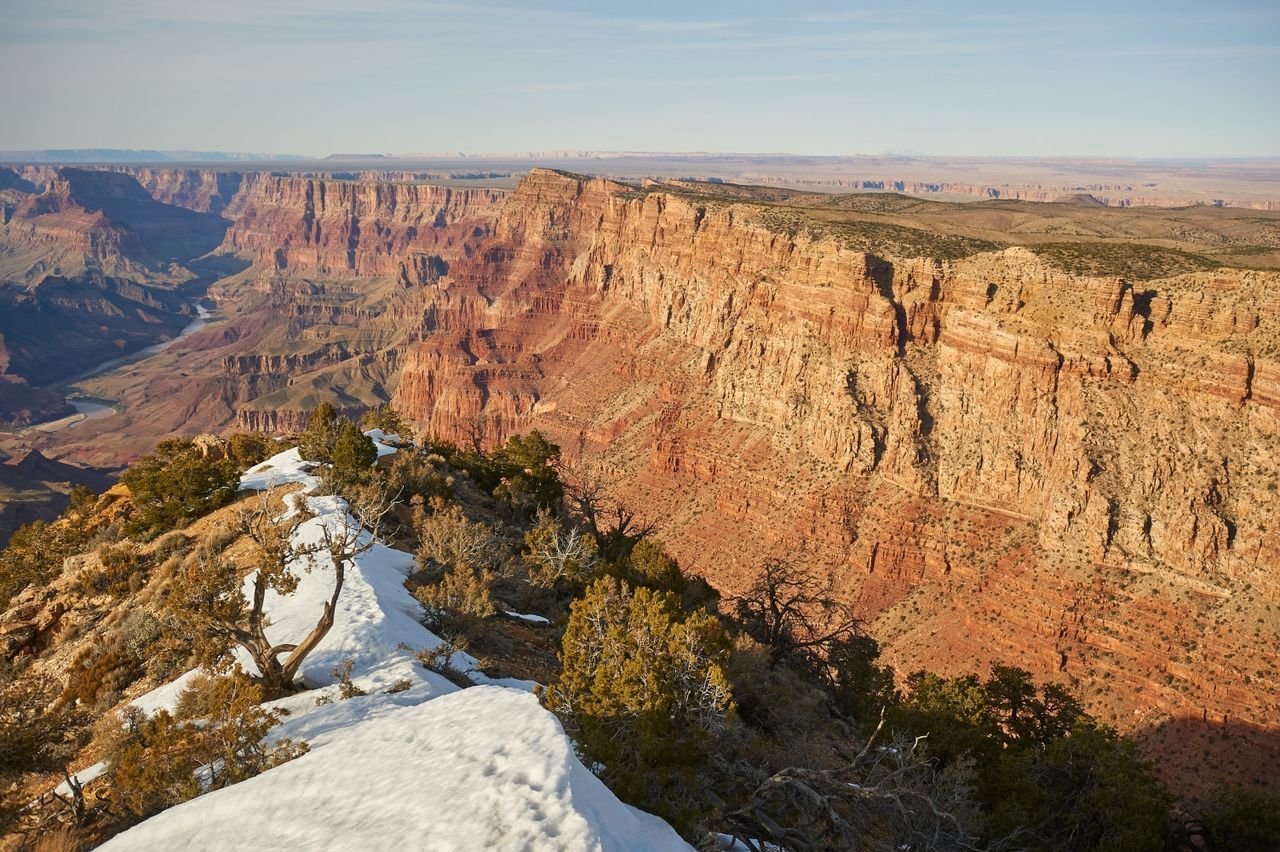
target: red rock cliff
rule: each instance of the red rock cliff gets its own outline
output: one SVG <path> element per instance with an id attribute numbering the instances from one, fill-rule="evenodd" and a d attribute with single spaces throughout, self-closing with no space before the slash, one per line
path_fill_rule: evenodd
<path id="1" fill-rule="evenodd" d="M 484 230 L 497 213 L 504 192 L 486 189 L 458 189 L 435 185 L 362 182 L 280 176 L 249 172 L 223 214 L 234 222 L 223 243 L 226 248 L 247 253 L 278 270 L 305 272 L 316 275 L 369 276 L 398 274 L 405 259 L 415 254 L 444 255 Z"/>
<path id="2" fill-rule="evenodd" d="M 422 321 L 429 336 L 406 354 L 395 402 L 431 432 L 456 434 L 483 415 L 494 439 L 534 426 L 547 432 L 582 469 L 615 484 L 617 494 L 655 519 L 681 560 L 732 590 L 765 554 L 817 561 L 838 572 L 899 667 L 969 670 L 994 661 L 1015 661 L 1047 676 L 1081 681 L 1099 713 L 1128 728 L 1138 712 L 1276 720 L 1280 693 L 1274 661 L 1258 650 L 1277 641 L 1277 592 L 1280 431 L 1280 276 L 1242 271 L 1193 274 L 1137 286 L 1120 280 L 1072 278 L 1017 248 L 952 262 L 868 256 L 827 240 L 776 233 L 750 206 L 709 206 L 678 196 L 536 170 L 507 201 L 491 238 L 438 282 Z"/>

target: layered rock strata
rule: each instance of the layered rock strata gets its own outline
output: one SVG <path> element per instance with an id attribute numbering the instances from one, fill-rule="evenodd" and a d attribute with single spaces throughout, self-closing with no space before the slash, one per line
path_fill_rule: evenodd
<path id="1" fill-rule="evenodd" d="M 1153 713 L 1271 721 L 1280 718 L 1280 679 L 1267 649 L 1277 643 L 1280 485 L 1280 277 L 1242 270 L 1199 273 L 1144 284 L 1067 276 L 1020 247 L 954 261 L 879 257 L 845 249 L 839 242 L 775 232 L 750 205 L 710 205 L 678 196 L 536 170 L 508 200 L 491 239 L 442 277 L 424 314 L 428 335 L 406 353 L 394 402 L 429 432 L 462 436 L 484 421 L 492 441 L 534 427 L 548 432 L 582 474 L 613 483 L 617 495 L 652 518 L 681 559 L 729 590 L 742 587 L 763 556 L 784 555 L 820 564 L 837 574 L 899 666 L 967 670 L 995 661 L 1018 662 L 1044 675 L 1082 683 L 1102 715 L 1129 728 Z"/>

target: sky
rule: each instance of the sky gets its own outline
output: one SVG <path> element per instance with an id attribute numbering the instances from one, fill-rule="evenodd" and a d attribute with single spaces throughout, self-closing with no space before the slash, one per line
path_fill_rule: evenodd
<path id="1" fill-rule="evenodd" d="M 1280 2 L 1122 0 L 1058 2 L 678 2 L 433 2 L 429 0 L 0 0 L 0 149 L 107 147 L 297 153 L 519 152 L 568 149 L 863 154 L 909 151 L 939 155 L 1177 157 L 1280 156 Z"/>

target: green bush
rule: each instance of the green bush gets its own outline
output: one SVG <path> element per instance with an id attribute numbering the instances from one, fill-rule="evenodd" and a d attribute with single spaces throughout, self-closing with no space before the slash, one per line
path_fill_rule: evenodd
<path id="1" fill-rule="evenodd" d="M 985 682 L 972 675 L 950 679 L 919 671 L 908 679 L 909 694 L 892 715 L 895 724 L 909 731 L 929 734 L 930 752 L 942 766 L 972 758 L 978 772 L 977 795 L 988 815 L 986 833 L 990 841 L 1013 840 L 1019 848 L 1042 850 L 1150 850 L 1177 848 L 1178 831 L 1169 814 L 1170 799 L 1132 743 L 1089 717 L 1069 693 L 1057 684 L 1036 685 L 1026 670 L 997 666 Z"/>
<path id="2" fill-rule="evenodd" d="M 262 687 L 239 671 L 228 676 L 198 678 L 179 698 L 176 716 L 162 710 L 149 718 L 135 709 L 126 714 L 126 732 L 110 757 L 112 791 L 110 800 L 122 823 L 131 824 L 208 791 L 249 778 L 306 752 L 306 744 L 283 740 L 268 744 L 265 736 L 280 720 L 279 713 L 258 707 L 263 697 Z M 200 720 L 198 725 L 183 719 Z"/>
<path id="3" fill-rule="evenodd" d="M 228 442 L 228 455 L 242 471 L 260 463 L 269 456 L 272 448 L 272 440 L 261 433 L 237 433 L 232 435 Z"/>
<path id="4" fill-rule="evenodd" d="M 632 545 L 628 556 L 611 568 L 610 572 L 632 584 L 674 593 L 688 612 L 700 608 L 714 609 L 719 601 L 719 594 L 704 578 L 685 574 L 675 559 L 667 553 L 660 542 L 645 534 Z"/>
<path id="5" fill-rule="evenodd" d="M 443 576 L 444 571 L 460 566 L 497 567 L 506 557 L 506 546 L 494 527 L 482 522 L 469 520 L 459 505 L 445 502 L 439 498 L 432 498 L 429 503 L 429 513 L 420 505 L 415 508 L 414 524 L 419 540 L 416 556 L 418 566 L 425 579 L 433 582 Z"/>
<path id="6" fill-rule="evenodd" d="M 560 447 L 549 442 L 536 429 L 527 436 L 513 436 L 491 456 L 500 480 L 493 491 L 494 496 L 506 503 L 516 515 L 531 519 L 539 508 L 558 510 L 563 501 L 564 489 L 555 466 L 560 459 Z"/>
<path id="7" fill-rule="evenodd" d="M 445 459 L 437 454 L 425 454 L 402 450 L 391 456 L 391 462 L 386 478 L 388 492 L 399 495 L 406 504 L 418 496 L 427 501 L 435 498 L 451 501 L 454 497 L 454 478 Z"/>
<path id="8" fill-rule="evenodd" d="M 729 648 L 716 619 L 705 611 L 685 615 L 676 596 L 643 588 L 633 589 L 611 577 L 593 582 L 583 597 L 573 603 L 561 650 L 562 670 L 558 681 L 541 690 L 542 701 L 560 717 L 577 742 L 584 758 L 622 799 L 664 817 L 687 834 L 706 814 L 705 773 L 717 736 L 725 729 L 732 706 L 730 685 L 725 669 Z"/>
<path id="9" fill-rule="evenodd" d="M 466 472 L 475 484 L 499 500 L 514 517 L 523 520 L 532 519 L 538 510 L 543 508 L 558 512 L 563 501 L 564 489 L 557 470 L 560 454 L 559 447 L 549 442 L 536 430 L 525 436 L 513 436 L 502 446 L 490 453 L 484 453 L 477 449 L 463 450 L 451 442 L 431 440 L 426 448 L 428 452 L 442 457 L 452 469 Z"/>
<path id="10" fill-rule="evenodd" d="M 27 680 L 19 682 L 0 682 L 0 836 L 7 835 L 17 828 L 30 800 L 17 782 L 27 773 L 55 771 L 65 766 L 84 743 L 85 715 L 60 703 L 51 703 L 41 689 L 46 685 Z"/>
<path id="11" fill-rule="evenodd" d="M 160 443 L 153 452 L 132 465 L 120 478 L 132 493 L 135 511 L 125 529 L 130 533 L 155 534 L 167 531 L 204 515 L 232 501 L 238 488 L 239 472 L 233 460 L 205 458 L 188 440 L 171 439 Z"/>
<path id="12" fill-rule="evenodd" d="M 313 411 L 309 418 L 307 427 L 301 436 L 299 447 L 299 453 L 302 459 L 326 463 L 331 461 L 338 428 L 338 416 L 333 406 L 327 402 L 321 402 Z"/>
<path id="13" fill-rule="evenodd" d="M 354 422 L 343 420 L 338 428 L 332 452 L 332 463 L 334 472 L 340 480 L 347 482 L 365 480 L 378 457 L 376 445 L 371 438 L 365 435 Z"/>
<path id="14" fill-rule="evenodd" d="M 87 543 L 98 527 L 92 516 L 98 496 L 86 488 L 78 487 L 72 490 L 70 504 L 53 523 L 38 520 L 18 527 L 11 536 L 8 544 L 0 553 L 0 611 L 8 608 L 11 599 L 33 583 L 45 583 L 60 572 L 65 558 L 79 552 Z"/>
<path id="15" fill-rule="evenodd" d="M 140 590 L 145 583 L 152 559 L 142 555 L 137 546 L 128 541 L 117 545 L 103 545 L 97 550 L 98 566 L 86 568 L 77 579 L 77 586 L 82 593 L 88 595 L 108 594 L 117 597 Z"/>
<path id="16" fill-rule="evenodd" d="M 21 526 L 12 534 L 8 545 L 0 554 L 0 609 L 6 609 L 11 599 L 31 584 L 45 582 L 59 571 L 66 554 L 57 529 L 44 521 L 38 520 Z"/>
<path id="17" fill-rule="evenodd" d="M 1256 790 L 1233 788 L 1219 792 L 1201 815 L 1200 820 L 1206 847 L 1212 852 L 1271 852 L 1280 848 L 1280 796 Z"/>
<path id="18" fill-rule="evenodd" d="M 363 430 L 381 429 L 385 434 L 399 436 L 403 441 L 411 438 L 411 427 L 399 412 L 390 405 L 380 405 L 372 409 L 367 410 L 361 415 L 360 425 Z"/>
<path id="19" fill-rule="evenodd" d="M 421 586 L 415 590 L 414 596 L 423 605 L 428 627 L 437 632 L 468 636 L 479 621 L 497 613 L 491 595 L 494 579 L 493 574 L 486 569 L 478 570 L 466 565 L 458 565 L 447 571 L 437 583 Z"/>

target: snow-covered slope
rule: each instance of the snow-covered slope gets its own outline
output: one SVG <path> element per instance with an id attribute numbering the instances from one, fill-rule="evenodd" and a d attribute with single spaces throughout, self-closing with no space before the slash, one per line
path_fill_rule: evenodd
<path id="1" fill-rule="evenodd" d="M 527 682 L 487 680 L 465 654 L 454 663 L 489 685 L 463 690 L 419 664 L 413 651 L 435 646 L 440 640 L 417 621 L 421 609 L 402 584 L 414 566 L 410 555 L 377 544 L 348 569 L 333 628 L 301 668 L 303 682 L 317 688 L 272 704 L 291 713 L 272 735 L 307 741 L 309 753 L 257 777 L 181 804 L 116 837 L 103 848 L 111 850 L 477 849 L 640 850 L 689 848 L 664 821 L 623 804 L 581 764 L 557 719 L 539 705 Z M 269 634 L 280 641 L 305 633 L 314 623 L 332 589 L 332 565 L 321 562 L 302 576 L 295 595 L 268 597 Z M 274 457 L 244 474 L 242 488 L 259 489 L 298 482 L 310 493 L 317 483 L 294 449 Z M 323 525 L 351 522 L 340 498 L 307 496 L 313 517 L 294 533 L 300 543 L 317 540 Z M 371 694 L 317 706 L 317 696 L 338 699 L 332 668 L 352 658 L 352 680 Z M 191 673 L 134 701 L 148 712 L 173 705 Z M 396 451 L 385 436 L 374 431 L 381 455 Z"/>
<path id="2" fill-rule="evenodd" d="M 578 761 L 557 721 L 528 693 L 485 685 L 366 717 L 363 698 L 321 708 L 316 714 L 350 716 L 313 740 L 310 753 L 250 780 L 203 796 L 152 818 L 104 847 L 111 850 L 338 850 L 566 850 L 577 849 L 650 850 L 686 848 L 671 828 L 656 818 L 624 805 Z"/>

